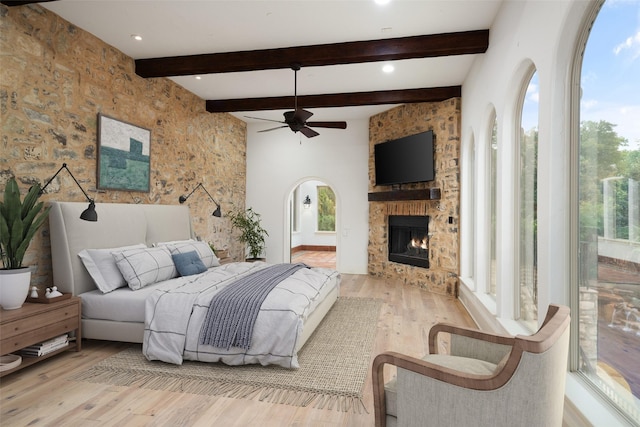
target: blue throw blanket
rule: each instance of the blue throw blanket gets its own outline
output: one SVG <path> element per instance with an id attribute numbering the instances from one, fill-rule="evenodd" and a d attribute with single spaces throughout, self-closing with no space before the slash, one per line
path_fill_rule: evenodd
<path id="1" fill-rule="evenodd" d="M 244 277 L 229 285 L 214 296 L 208 309 L 200 334 L 200 344 L 208 345 L 229 350 L 232 346 L 247 350 L 251 345 L 254 325 L 261 306 L 270 291 L 283 280 L 302 268 L 308 268 L 305 264 L 299 263 L 297 264 L 279 264 L 267 267 Z"/>

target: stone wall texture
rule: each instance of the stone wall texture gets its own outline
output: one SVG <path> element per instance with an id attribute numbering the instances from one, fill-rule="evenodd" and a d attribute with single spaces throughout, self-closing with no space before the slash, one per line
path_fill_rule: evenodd
<path id="1" fill-rule="evenodd" d="M 0 4 L 0 191 L 4 191 L 7 179 L 16 177 L 23 195 L 34 182 L 43 185 L 65 162 L 91 198 L 96 200 L 98 214 L 100 203 L 125 203 L 178 204 L 179 195 L 187 194 L 201 182 L 222 207 L 223 215 L 235 206 L 244 209 L 246 189 L 246 124 L 229 114 L 212 114 L 205 111 L 205 101 L 165 78 L 144 79 L 134 73 L 134 60 L 90 34 L 37 5 L 8 8 Z M 97 113 L 151 130 L 151 171 L 149 192 L 96 190 L 97 148 Z M 199 189 L 188 201 L 195 233 L 202 240 L 213 242 L 217 248 L 228 249 L 234 259 L 243 259 L 244 249 L 237 240 L 228 220 L 210 216 L 216 206 Z M 33 239 L 24 264 L 35 267 L 32 282 L 40 287 L 52 285 L 48 223 Z M 47 189 L 41 200 L 83 201 L 84 197 L 68 173 L 63 170 Z"/>
<path id="2" fill-rule="evenodd" d="M 441 200 L 429 200 L 369 202 L 369 219 L 368 270 L 370 275 L 397 280 L 434 292 L 457 296 L 458 290 L 459 260 L 459 193 L 460 185 L 459 166 L 460 144 L 460 98 L 453 98 L 442 102 L 403 105 L 370 118 L 369 181 L 369 192 L 390 191 L 390 186 L 375 187 L 374 153 L 374 145 L 379 143 L 430 130 L 434 131 L 434 142 L 435 180 L 431 182 L 402 185 L 402 190 L 432 188 L 441 188 Z M 429 215 L 429 253 L 430 267 L 427 269 L 388 261 L 387 221 L 388 215 Z M 453 223 L 448 223 L 451 216 Z"/>

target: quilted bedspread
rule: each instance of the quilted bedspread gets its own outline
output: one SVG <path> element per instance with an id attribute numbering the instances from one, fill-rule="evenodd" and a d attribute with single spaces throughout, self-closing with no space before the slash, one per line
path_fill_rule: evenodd
<path id="1" fill-rule="evenodd" d="M 263 262 L 227 264 L 212 268 L 201 274 L 173 279 L 163 284 L 147 298 L 145 310 L 145 328 L 143 344 L 143 353 L 147 359 L 179 364 L 186 360 L 210 362 L 222 362 L 229 365 L 256 364 L 273 364 L 289 368 L 298 368 L 296 348 L 303 329 L 304 320 L 332 287 L 338 286 L 338 271 L 320 268 L 300 269 L 277 285 L 264 300 L 257 317 L 250 346 L 247 350 L 234 347 L 227 349 L 200 344 L 200 333 L 213 296 L 228 286 L 232 286 L 239 278 L 270 266 Z"/>

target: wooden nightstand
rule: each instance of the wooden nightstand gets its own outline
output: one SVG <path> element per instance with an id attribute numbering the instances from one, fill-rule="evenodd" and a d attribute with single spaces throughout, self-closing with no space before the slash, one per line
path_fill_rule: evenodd
<path id="1" fill-rule="evenodd" d="M 216 250 L 215 253 L 216 255 L 219 259 L 220 265 L 222 265 L 233 262 L 233 257 L 232 259 L 229 255 L 228 250 Z"/>
<path id="2" fill-rule="evenodd" d="M 81 299 L 77 296 L 62 301 L 48 304 L 30 303 L 25 303 L 21 308 L 13 310 L 0 310 L 0 356 L 16 352 L 28 346 L 42 342 L 70 332 L 70 341 L 68 346 L 39 357 L 22 357 L 22 364 L 12 369 L 0 372 L 0 377 L 21 369 L 70 349 L 81 350 Z"/>

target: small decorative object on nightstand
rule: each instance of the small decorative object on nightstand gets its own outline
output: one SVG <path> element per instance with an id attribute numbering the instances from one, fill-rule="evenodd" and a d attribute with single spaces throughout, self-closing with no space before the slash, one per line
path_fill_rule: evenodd
<path id="1" fill-rule="evenodd" d="M 53 286 L 50 291 L 47 295 L 47 298 L 54 298 L 59 297 L 63 295 L 61 292 L 59 292 L 56 286 Z M 47 291 L 49 291 L 49 288 L 47 288 Z"/>

